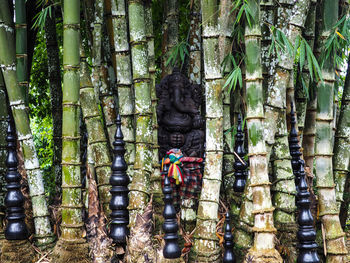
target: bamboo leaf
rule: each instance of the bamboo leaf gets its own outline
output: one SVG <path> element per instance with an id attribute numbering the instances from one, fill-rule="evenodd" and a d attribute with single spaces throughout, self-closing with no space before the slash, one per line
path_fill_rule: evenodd
<path id="1" fill-rule="evenodd" d="M 300 71 L 302 71 L 304 65 L 305 59 L 305 42 L 303 41 L 301 41 L 300 48 L 300 54 L 299 59 Z"/>

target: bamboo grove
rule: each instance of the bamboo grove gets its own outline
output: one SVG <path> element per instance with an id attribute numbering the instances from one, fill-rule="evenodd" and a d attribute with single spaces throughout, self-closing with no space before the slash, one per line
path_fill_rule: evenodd
<path id="1" fill-rule="evenodd" d="M 297 128 L 309 191 L 319 256 L 322 263 L 350 262 L 350 53 L 349 0 L 84 0 L 0 0 L 0 234 L 1 262 L 133 262 L 222 262 L 225 218 L 230 213 L 235 255 L 238 262 L 296 262 L 298 251 L 297 192 L 289 147 L 290 119 L 293 106 L 297 117 Z M 202 186 L 198 201 L 187 199 L 182 202 L 178 216 L 181 258 L 170 260 L 163 258 L 163 203 L 161 165 L 159 154 L 157 107 L 159 100 L 155 86 L 176 67 L 193 83 L 201 86 L 203 101 L 200 113 L 204 120 L 205 144 Z M 14 119 L 17 136 L 17 150 L 27 224 L 30 234 L 29 240 L 21 243 L 27 252 L 21 255 L 12 252 L 20 243 L 5 239 L 6 211 L 4 201 L 6 193 L 6 138 L 8 116 Z M 130 233 L 126 247 L 114 244 L 108 236 L 111 210 L 109 206 L 113 155 L 113 144 L 118 113 L 125 142 L 127 173 L 130 178 L 129 193 Z M 234 191 L 234 164 L 237 153 L 234 147 L 237 130 L 243 130 L 246 155 L 242 158 L 248 165 L 247 182 L 243 193 Z"/>

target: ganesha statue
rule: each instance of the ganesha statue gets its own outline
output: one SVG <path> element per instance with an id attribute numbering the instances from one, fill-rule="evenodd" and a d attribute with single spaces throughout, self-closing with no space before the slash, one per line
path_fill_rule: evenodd
<path id="1" fill-rule="evenodd" d="M 202 100 L 202 94 L 201 87 L 195 84 L 191 84 L 189 80 L 182 74 L 180 72 L 178 68 L 174 68 L 173 72 L 165 77 L 156 88 L 157 96 L 159 100 L 157 108 L 157 115 L 159 127 L 158 133 L 159 133 L 158 137 L 160 149 L 159 150 L 160 160 L 164 157 L 169 150 L 175 148 L 180 150 L 184 156 L 195 157 L 203 157 L 204 139 L 203 125 L 204 121 L 200 113 L 200 108 Z"/>

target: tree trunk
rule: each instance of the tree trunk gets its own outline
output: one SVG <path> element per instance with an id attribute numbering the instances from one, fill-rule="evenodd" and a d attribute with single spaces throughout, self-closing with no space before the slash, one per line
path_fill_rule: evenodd
<path id="1" fill-rule="evenodd" d="M 43 177 L 39 167 L 39 163 L 35 149 L 33 139 L 30 128 L 30 123 L 24 97 L 23 90 L 19 89 L 16 72 L 16 62 L 14 32 L 9 7 L 7 1 L 0 1 L 0 8 L 1 13 L 0 22 L 0 63 L 10 103 L 16 126 L 17 135 L 23 151 L 25 162 L 24 164 L 28 174 L 28 180 L 33 208 L 33 214 L 35 226 L 37 245 L 44 246 L 51 244 L 54 240 L 51 229 L 47 204 L 45 196 Z"/>
<path id="2" fill-rule="evenodd" d="M 61 229 L 62 233 L 53 253 L 53 262 L 57 263 L 70 262 L 84 262 L 89 261 L 88 246 L 84 237 L 84 224 L 82 218 L 82 212 L 83 204 L 82 199 L 80 161 L 80 132 L 79 121 L 80 117 L 79 98 L 79 87 L 80 79 L 79 75 L 80 61 L 79 49 L 80 45 L 80 0 L 64 0 L 63 35 L 63 50 L 64 48 L 63 61 L 64 70 L 63 79 L 63 100 L 62 147 L 62 203 L 61 207 L 62 211 L 62 218 Z"/>
<path id="3" fill-rule="evenodd" d="M 61 166 L 62 143 L 61 139 L 62 129 L 62 97 L 61 74 L 60 64 L 59 57 L 59 49 L 57 41 L 56 32 L 56 25 L 55 10 L 54 8 L 51 17 L 47 15 L 45 22 L 45 34 L 47 51 L 48 63 L 48 76 L 50 87 L 51 102 L 52 112 L 53 134 L 53 147 L 54 151 L 53 156 L 53 162 L 55 174 L 56 190 L 56 196 L 60 196 L 61 192 L 62 173 Z"/>
<path id="4" fill-rule="evenodd" d="M 221 262 L 221 251 L 216 234 L 216 226 L 218 219 L 219 196 L 222 178 L 223 148 L 223 112 L 222 75 L 218 53 L 219 49 L 218 12 L 218 2 L 215 0 L 201 0 L 202 14 L 202 30 L 204 61 L 205 92 L 206 130 L 206 146 L 205 153 L 206 159 L 203 178 L 202 188 L 200 196 L 197 215 L 196 230 L 194 236 L 194 246 L 190 258 L 196 262 Z"/>
<path id="5" fill-rule="evenodd" d="M 134 94 L 132 88 L 132 74 L 130 52 L 128 40 L 128 27 L 124 0 L 116 0 L 118 1 L 106 0 L 107 19 L 108 23 L 107 27 L 110 40 L 110 46 L 113 47 L 113 52 L 112 59 L 116 77 L 116 85 L 118 94 L 119 108 L 119 113 L 122 119 L 122 130 L 124 137 L 126 151 L 125 158 L 128 168 L 127 172 L 129 176 L 133 177 L 133 172 L 135 160 L 135 141 L 134 100 Z"/>
<path id="6" fill-rule="evenodd" d="M 253 230 L 255 234 L 253 247 L 251 248 L 246 256 L 246 261 L 252 256 L 256 262 L 264 262 L 267 258 L 272 262 L 282 262 L 282 258 L 275 248 L 275 235 L 276 231 L 273 220 L 273 213 L 274 209 L 272 206 L 270 191 L 270 184 L 268 174 L 268 167 L 266 147 L 263 133 L 264 129 L 263 122 L 264 115 L 263 102 L 262 75 L 261 52 L 261 43 L 260 8 L 259 1 L 249 0 L 248 3 L 252 12 L 253 19 L 250 26 L 247 24 L 245 28 L 246 68 L 246 83 L 247 105 L 247 115 L 246 119 L 248 132 L 248 153 L 250 164 L 250 185 L 252 189 L 253 201 L 254 226 Z"/>
<path id="7" fill-rule="evenodd" d="M 318 191 L 319 205 L 319 215 L 325 231 L 327 258 L 327 262 L 346 262 L 346 257 L 347 251 L 344 238 L 344 233 L 340 224 L 337 207 L 335 193 L 332 164 L 332 131 L 334 89 L 334 65 L 333 67 L 334 54 L 331 54 L 329 58 L 324 62 L 322 69 L 323 82 L 320 81 L 317 86 L 317 101 L 316 124 L 315 159 L 314 165 Z M 321 40 L 324 47 L 324 44 L 338 18 L 338 1 L 324 0 L 322 11 L 323 19 L 323 26 L 321 32 Z"/>

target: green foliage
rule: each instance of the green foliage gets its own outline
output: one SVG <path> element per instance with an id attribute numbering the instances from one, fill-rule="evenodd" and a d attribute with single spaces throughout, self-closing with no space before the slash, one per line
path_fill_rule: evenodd
<path id="1" fill-rule="evenodd" d="M 60 1 L 55 1 L 41 0 L 37 0 L 36 4 L 38 8 L 39 7 L 42 7 L 42 9 L 39 13 L 35 15 L 33 19 L 35 20 L 32 26 L 32 29 L 40 29 L 40 31 L 44 27 L 47 15 L 52 16 L 52 13 L 55 6 L 60 5 Z"/>
<path id="2" fill-rule="evenodd" d="M 235 16 L 236 18 L 234 23 L 234 27 L 238 24 L 239 24 L 243 16 L 251 28 L 252 22 L 255 18 L 254 17 L 248 1 L 246 0 L 236 0 L 231 11 L 236 13 Z"/>
<path id="3" fill-rule="evenodd" d="M 49 199 L 49 202 L 53 201 L 55 194 L 55 175 L 53 167 L 53 138 L 52 119 L 49 117 L 42 118 L 44 119 L 35 118 L 31 120 L 31 129 L 33 133 L 34 144 L 37 151 L 41 171 L 43 171 L 44 182 L 45 184 L 46 194 Z"/>
<path id="4" fill-rule="evenodd" d="M 49 83 L 47 78 L 48 74 L 47 54 L 46 49 L 46 45 L 44 35 L 44 31 L 42 30 L 37 33 L 36 46 L 34 52 L 32 64 L 32 68 L 30 77 L 29 98 L 30 117 L 32 118 L 37 117 L 35 118 L 43 119 L 48 116 L 51 116 L 51 109 L 50 96 Z"/>
<path id="5" fill-rule="evenodd" d="M 179 63 L 181 63 L 181 68 L 182 67 L 185 61 L 185 57 L 186 55 L 189 56 L 189 52 L 188 50 L 190 46 L 189 45 L 187 42 L 182 41 L 175 46 L 174 46 L 170 52 L 169 58 L 168 59 L 166 63 L 166 66 L 170 65 L 169 64 L 173 67 L 178 66 L 180 66 Z"/>
<path id="6" fill-rule="evenodd" d="M 268 52 L 267 56 L 269 56 L 272 54 L 276 54 L 279 60 L 281 60 L 281 59 L 280 55 L 284 53 L 293 54 L 293 49 L 292 45 L 286 36 L 281 30 L 277 28 L 272 25 L 268 25 L 269 30 L 270 28 L 271 36 L 271 43 Z"/>
<path id="7" fill-rule="evenodd" d="M 325 52 L 322 53 L 321 62 L 322 66 L 326 60 L 331 57 L 334 57 L 333 62 L 335 67 L 340 67 L 343 65 L 345 56 L 345 51 L 347 51 L 349 46 L 350 34 L 350 25 L 349 18 L 347 18 L 347 15 L 344 15 L 334 26 L 328 38 L 326 39 L 324 47 Z"/>

